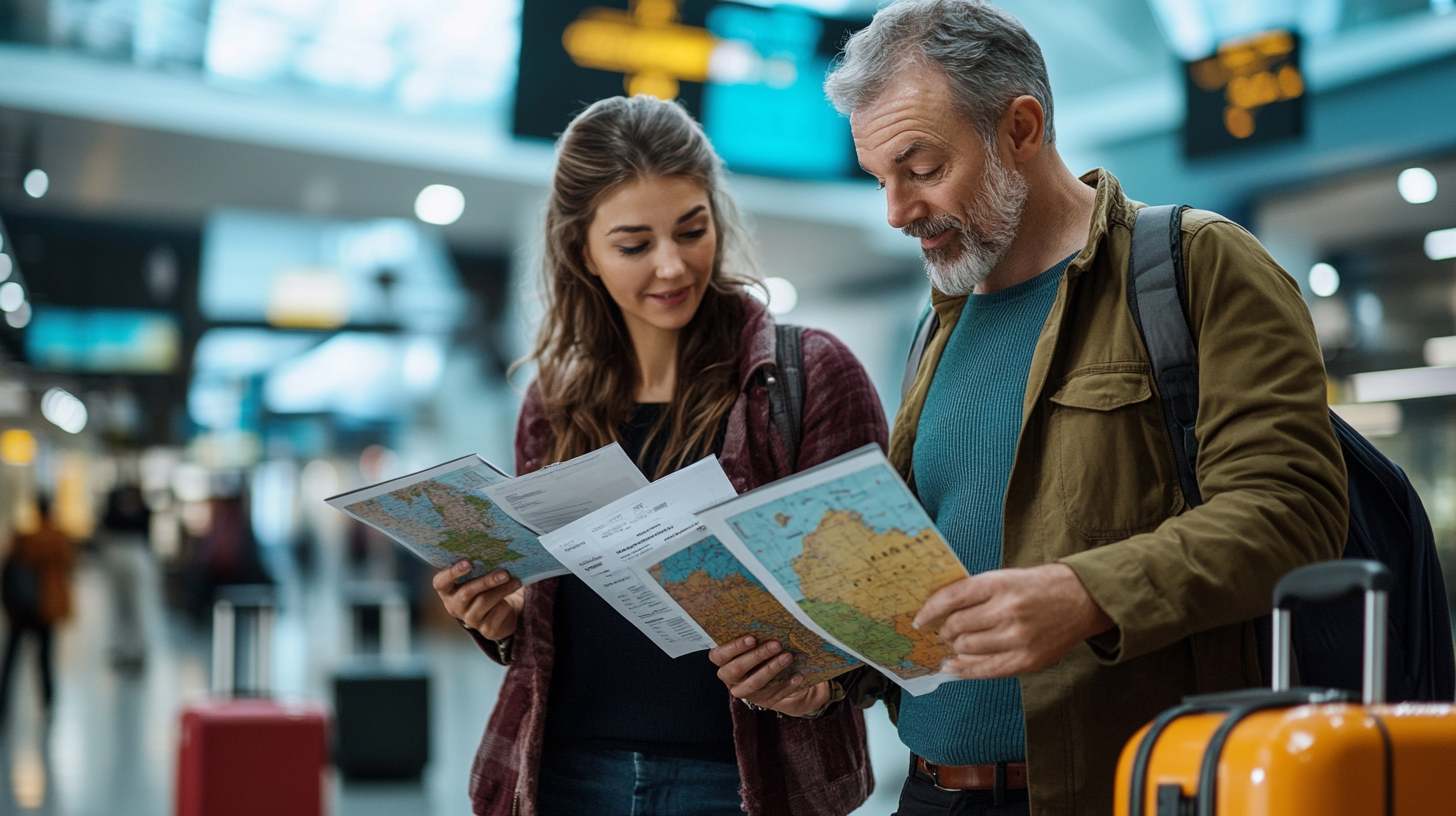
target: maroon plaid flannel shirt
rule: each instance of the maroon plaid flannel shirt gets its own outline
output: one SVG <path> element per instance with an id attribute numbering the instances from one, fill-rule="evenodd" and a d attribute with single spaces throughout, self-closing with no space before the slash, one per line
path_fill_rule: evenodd
<path id="1" fill-rule="evenodd" d="M 887 422 L 876 392 L 861 364 L 843 344 L 826 332 L 809 329 L 802 336 L 807 380 L 798 468 L 787 462 L 782 442 L 771 423 L 768 393 L 757 371 L 775 363 L 774 321 L 757 301 L 744 295 L 746 317 L 739 361 L 741 393 L 728 416 L 720 463 L 740 493 L 813 466 L 872 442 L 887 447 Z M 752 711 L 724 691 L 724 703 L 731 709 L 745 811 L 756 816 L 842 816 L 860 805 L 874 789 L 862 713 L 842 700 L 817 719 L 780 718 L 772 712 Z M 549 579 L 528 587 L 521 621 L 513 642 L 511 662 L 472 768 L 470 790 L 474 811 L 479 816 L 532 816 L 534 808 L 553 656 L 553 617 L 557 579 Z M 535 385 L 527 393 L 518 423 L 516 442 L 516 472 L 521 475 L 541 468 L 549 446 L 549 426 L 543 414 Z M 495 645 L 475 634 L 487 656 L 499 660 Z"/>

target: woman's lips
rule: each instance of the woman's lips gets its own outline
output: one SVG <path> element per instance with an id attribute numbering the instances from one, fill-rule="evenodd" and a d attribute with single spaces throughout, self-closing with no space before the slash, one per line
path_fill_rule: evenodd
<path id="1" fill-rule="evenodd" d="M 649 293 L 647 297 L 658 304 L 669 307 L 675 306 L 685 302 L 691 293 L 691 287 L 683 287 L 683 288 L 662 293 Z"/>

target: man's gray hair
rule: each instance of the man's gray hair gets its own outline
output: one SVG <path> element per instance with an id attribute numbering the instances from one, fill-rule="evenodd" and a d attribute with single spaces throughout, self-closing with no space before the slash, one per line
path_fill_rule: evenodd
<path id="1" fill-rule="evenodd" d="M 1044 60 L 1039 46 L 1015 17 L 981 0 L 900 0 L 878 11 L 870 25 L 851 36 L 825 84 L 826 95 L 842 114 L 849 115 L 875 102 L 908 65 L 938 69 L 948 78 L 959 114 L 972 124 L 988 143 L 994 141 L 999 122 L 1012 101 L 1025 94 L 1039 101 L 1045 113 L 1045 143 L 1054 143 L 1053 100 Z"/>

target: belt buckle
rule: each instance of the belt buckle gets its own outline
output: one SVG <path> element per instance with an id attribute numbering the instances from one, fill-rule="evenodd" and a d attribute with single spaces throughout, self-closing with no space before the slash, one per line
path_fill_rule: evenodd
<path id="1" fill-rule="evenodd" d="M 951 788 L 945 787 L 940 784 L 939 769 L 938 765 L 927 760 L 923 760 L 926 768 L 932 780 L 933 787 L 939 790 L 950 792 L 960 792 L 960 789 Z"/>

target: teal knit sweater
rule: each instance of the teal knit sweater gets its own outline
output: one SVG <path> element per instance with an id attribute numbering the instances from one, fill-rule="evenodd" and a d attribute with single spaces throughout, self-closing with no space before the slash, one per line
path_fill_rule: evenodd
<path id="1" fill-rule="evenodd" d="M 915 483 L 921 501 L 954 552 L 972 575 L 1001 568 L 1004 500 L 1020 432 L 1023 399 L 1034 350 L 1070 257 L 1036 277 L 999 292 L 970 296 L 941 357 L 919 420 L 913 459 Z M 902 695 L 898 724 L 900 738 L 915 753 L 936 764 L 965 765 L 1025 760 L 1024 719 L 1018 679 L 949 681 L 927 696 Z"/>

